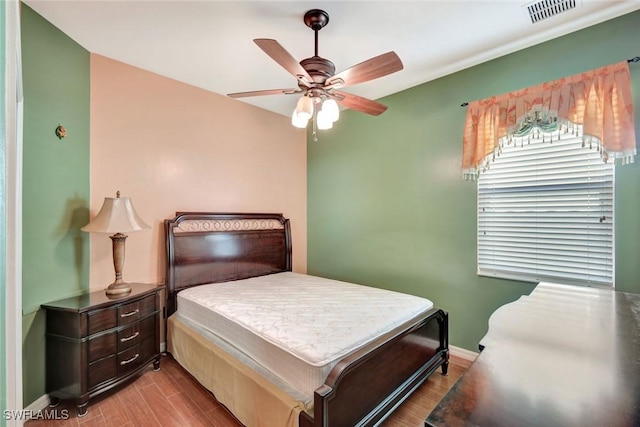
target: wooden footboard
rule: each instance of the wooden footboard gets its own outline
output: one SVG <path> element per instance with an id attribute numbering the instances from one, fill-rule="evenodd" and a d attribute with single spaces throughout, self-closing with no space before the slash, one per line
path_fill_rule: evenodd
<path id="1" fill-rule="evenodd" d="M 342 361 L 334 367 L 323 386 L 316 390 L 314 400 L 314 419 L 302 412 L 299 423 L 301 427 L 350 426 L 370 426 L 379 424 L 395 409 L 441 365 L 443 374 L 447 374 L 448 360 L 448 314 L 440 309 L 433 309 L 412 327 L 400 332 L 391 333 Z"/>

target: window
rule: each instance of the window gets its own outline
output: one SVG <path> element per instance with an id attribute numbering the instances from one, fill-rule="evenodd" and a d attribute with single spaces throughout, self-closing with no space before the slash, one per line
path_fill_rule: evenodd
<path id="1" fill-rule="evenodd" d="M 480 174 L 478 181 L 478 274 L 488 276 L 535 282 L 550 281 L 614 286 L 613 217 L 614 181 L 613 162 L 605 163 L 598 147 L 583 147 L 583 138 L 567 133 L 559 135 L 555 131 L 552 143 L 549 136 L 517 138 L 512 144 L 503 143 L 502 153 L 491 162 L 490 169 Z"/>
<path id="2" fill-rule="evenodd" d="M 463 136 L 462 171 L 466 179 L 478 179 L 478 274 L 527 281 L 551 281 L 614 286 L 614 160 L 619 159 L 622 164 L 632 163 L 636 152 L 636 142 L 629 67 L 627 60 L 607 66 L 469 103 Z M 573 135 L 562 131 L 572 129 Z"/>

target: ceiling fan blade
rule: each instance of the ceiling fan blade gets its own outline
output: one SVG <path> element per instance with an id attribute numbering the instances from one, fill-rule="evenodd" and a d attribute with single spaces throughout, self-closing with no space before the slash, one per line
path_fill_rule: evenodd
<path id="1" fill-rule="evenodd" d="M 391 51 L 384 54 L 377 56 L 344 70 L 330 78 L 325 82 L 325 87 L 334 85 L 338 87 L 343 87 L 365 82 L 402 70 L 403 66 L 402 62 L 395 52 Z"/>
<path id="2" fill-rule="evenodd" d="M 313 80 L 308 73 L 292 55 L 275 40 L 271 39 L 254 39 L 254 42 L 269 56 L 281 66 L 305 85 L 308 87 Z"/>
<path id="3" fill-rule="evenodd" d="M 226 95 L 233 98 L 237 98 L 268 95 L 286 94 L 290 94 L 301 93 L 303 90 L 290 88 L 291 89 L 278 89 L 264 90 L 241 92 L 233 93 Z"/>
<path id="4" fill-rule="evenodd" d="M 347 107 L 370 115 L 377 116 L 381 114 L 388 109 L 388 107 L 375 101 L 352 94 L 344 92 L 335 91 L 333 94 L 337 102 Z"/>

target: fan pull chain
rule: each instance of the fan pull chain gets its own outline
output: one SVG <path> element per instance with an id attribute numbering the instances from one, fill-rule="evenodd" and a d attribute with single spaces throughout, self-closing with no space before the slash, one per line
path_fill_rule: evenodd
<path id="1" fill-rule="evenodd" d="M 312 121 L 313 131 L 312 135 L 314 143 L 318 141 L 317 134 L 317 125 L 316 123 L 317 119 L 315 113 Z"/>

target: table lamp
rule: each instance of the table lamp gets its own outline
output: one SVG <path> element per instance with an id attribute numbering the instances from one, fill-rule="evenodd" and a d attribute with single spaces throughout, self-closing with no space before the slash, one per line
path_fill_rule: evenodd
<path id="1" fill-rule="evenodd" d="M 131 288 L 122 278 L 122 273 L 125 257 L 125 241 L 127 237 L 124 233 L 142 230 L 151 228 L 138 216 L 129 197 L 120 197 L 120 193 L 118 190 L 115 198 L 105 197 L 103 205 L 94 219 L 81 230 L 88 232 L 116 233 L 110 236 L 112 240 L 113 261 L 115 270 L 115 281 L 105 289 L 106 295 L 117 295 L 129 293 Z"/>

